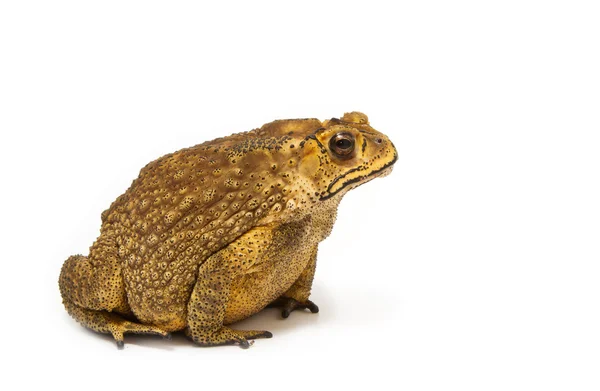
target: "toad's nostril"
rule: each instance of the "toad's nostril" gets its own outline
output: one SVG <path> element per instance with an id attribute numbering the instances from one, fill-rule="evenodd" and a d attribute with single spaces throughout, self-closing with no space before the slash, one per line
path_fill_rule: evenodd
<path id="1" fill-rule="evenodd" d="M 380 144 L 384 141 L 380 138 L 378 138 L 375 140 L 377 144 Z"/>

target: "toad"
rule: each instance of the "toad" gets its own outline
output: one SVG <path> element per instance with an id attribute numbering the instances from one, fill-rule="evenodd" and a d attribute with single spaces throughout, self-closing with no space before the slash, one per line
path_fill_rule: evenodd
<path id="1" fill-rule="evenodd" d="M 111 334 L 120 348 L 126 333 L 153 334 L 169 337 L 171 332 L 182 331 L 200 346 L 237 345 L 247 348 L 254 339 L 272 337 L 269 331 L 231 329 L 228 325 L 251 316 L 268 306 L 280 307 L 285 319 L 294 310 L 307 309 L 314 313 L 319 309 L 309 298 L 315 273 L 318 244 L 331 233 L 340 201 L 347 192 L 375 178 L 389 174 L 397 158 L 397 151 L 388 137 L 371 127 L 366 114 L 352 112 L 323 122 L 316 119 L 277 120 L 251 131 L 220 138 L 164 156 L 146 165 L 127 191 L 102 213 L 100 234 L 87 255 L 73 255 L 65 261 L 58 279 L 64 306 L 69 314 L 83 325 L 97 332 Z"/>

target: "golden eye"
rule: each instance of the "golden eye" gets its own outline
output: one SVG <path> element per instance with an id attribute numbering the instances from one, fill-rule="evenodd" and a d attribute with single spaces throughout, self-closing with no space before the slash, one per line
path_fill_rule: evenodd
<path id="1" fill-rule="evenodd" d="M 329 144 L 330 149 L 340 158 L 350 158 L 355 146 L 354 138 L 352 134 L 347 132 L 338 133 L 331 138 Z"/>

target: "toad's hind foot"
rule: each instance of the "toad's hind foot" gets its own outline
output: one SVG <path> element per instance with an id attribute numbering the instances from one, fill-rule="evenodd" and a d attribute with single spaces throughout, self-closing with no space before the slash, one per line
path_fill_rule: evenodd
<path id="1" fill-rule="evenodd" d="M 266 307 L 271 308 L 281 308 L 282 312 L 281 314 L 283 318 L 288 318 L 291 313 L 296 310 L 305 309 L 309 309 L 313 313 L 319 313 L 319 307 L 311 301 L 306 299 L 306 302 L 301 302 L 289 297 L 281 296 Z"/>
<path id="2" fill-rule="evenodd" d="M 142 334 L 157 335 L 161 336 L 165 339 L 170 340 L 171 338 L 171 334 L 157 327 L 134 323 L 121 318 L 116 321 L 111 327 L 110 333 L 112 334 L 116 342 L 118 348 L 122 349 L 124 345 L 123 337 L 125 333 L 138 334 Z"/>
<path id="3" fill-rule="evenodd" d="M 272 338 L 272 333 L 268 331 L 254 330 L 234 330 L 228 327 L 223 326 L 218 331 L 203 333 L 202 335 L 194 336 L 188 328 L 185 330 L 185 334 L 200 346 L 206 347 L 226 345 L 239 345 L 240 347 L 245 349 L 250 347 L 253 343 L 253 339 Z"/>
<path id="4" fill-rule="evenodd" d="M 125 319 L 116 313 L 105 311 L 90 310 L 76 305 L 70 302 L 65 300 L 64 304 L 69 314 L 84 326 L 100 333 L 111 334 L 115 340 L 118 348 L 121 349 L 124 347 L 124 334 L 128 333 L 139 334 L 144 334 L 159 335 L 167 339 L 171 338 L 170 333 L 157 327 L 135 323 Z"/>

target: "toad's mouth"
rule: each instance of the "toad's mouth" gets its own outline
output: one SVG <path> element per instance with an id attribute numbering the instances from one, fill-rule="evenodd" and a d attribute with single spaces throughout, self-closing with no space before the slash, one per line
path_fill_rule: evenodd
<path id="1" fill-rule="evenodd" d="M 326 191 L 320 196 L 319 200 L 323 201 L 328 199 L 339 193 L 342 190 L 349 187 L 351 188 L 355 188 L 375 178 L 390 175 L 394 165 L 398 158 L 396 152 L 393 159 L 382 167 L 366 175 L 358 176 L 344 181 L 348 175 L 365 169 L 362 167 L 358 167 L 350 170 L 334 179 L 328 187 Z M 335 185 L 335 190 L 333 190 Z"/>

